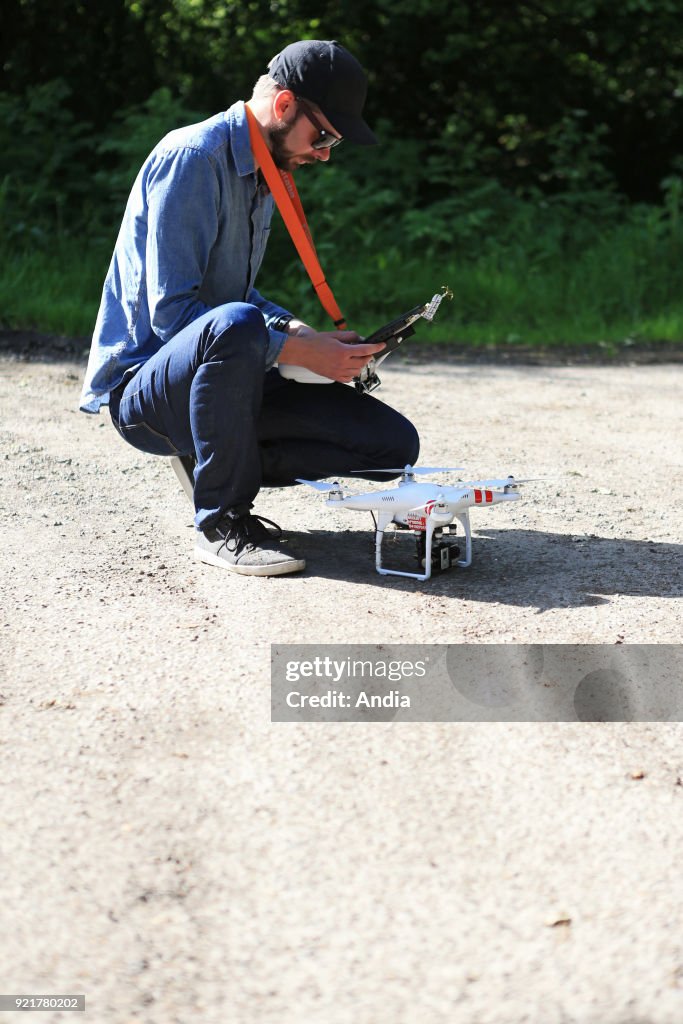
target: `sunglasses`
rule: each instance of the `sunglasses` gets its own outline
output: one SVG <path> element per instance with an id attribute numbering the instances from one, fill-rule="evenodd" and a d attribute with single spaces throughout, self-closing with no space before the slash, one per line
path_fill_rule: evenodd
<path id="1" fill-rule="evenodd" d="M 297 101 L 301 106 L 306 117 L 313 125 L 319 133 L 319 137 L 311 143 L 311 149 L 318 150 L 331 149 L 339 144 L 343 141 L 341 137 L 334 135 L 329 131 L 323 127 L 306 101 L 299 97 L 296 97 Z"/>

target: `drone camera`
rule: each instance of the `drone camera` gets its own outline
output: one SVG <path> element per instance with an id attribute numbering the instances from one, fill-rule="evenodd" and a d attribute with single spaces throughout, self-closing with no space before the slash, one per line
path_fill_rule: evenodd
<path id="1" fill-rule="evenodd" d="M 448 570 L 456 565 L 460 557 L 460 546 L 455 542 L 455 534 L 450 532 L 445 529 L 435 532 L 431 552 L 431 574 L 435 575 Z M 418 563 L 422 568 L 426 568 L 426 545 L 425 534 L 420 534 L 417 539 L 417 557 Z"/>

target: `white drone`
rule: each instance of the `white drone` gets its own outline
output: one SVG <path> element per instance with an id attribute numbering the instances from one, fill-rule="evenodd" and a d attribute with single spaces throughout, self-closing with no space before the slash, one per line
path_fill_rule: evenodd
<path id="1" fill-rule="evenodd" d="M 529 480 L 518 480 L 513 477 L 472 481 L 460 481 L 454 486 L 444 486 L 431 482 L 416 482 L 415 475 L 460 471 L 460 468 L 406 466 L 402 468 L 376 470 L 380 472 L 402 473 L 398 485 L 388 490 L 377 490 L 366 493 L 345 495 L 338 481 L 331 484 L 298 478 L 298 482 L 306 484 L 327 495 L 326 507 L 371 511 L 375 520 L 376 571 L 381 574 L 409 577 L 422 581 L 429 579 L 433 571 L 440 572 L 453 566 L 468 567 L 472 561 L 472 541 L 469 510 L 474 507 L 488 507 L 498 503 L 519 500 L 518 486 Z M 424 573 L 412 573 L 382 567 L 382 543 L 385 530 L 392 522 L 397 530 L 409 530 L 417 537 L 419 562 Z M 462 524 L 465 540 L 465 557 L 459 559 L 460 549 L 443 537 L 449 535 L 449 528 L 454 519 Z"/>

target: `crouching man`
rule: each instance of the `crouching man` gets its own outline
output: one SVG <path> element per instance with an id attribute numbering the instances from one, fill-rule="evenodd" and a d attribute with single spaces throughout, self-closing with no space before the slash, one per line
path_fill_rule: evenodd
<path id="1" fill-rule="evenodd" d="M 355 58 L 336 41 L 305 40 L 289 45 L 271 61 L 247 104 L 241 101 L 204 122 L 173 131 L 158 144 L 140 170 L 130 195 L 104 287 L 81 399 L 81 409 L 94 414 L 107 403 L 114 426 L 123 439 L 141 451 L 160 456 L 191 455 L 196 462 L 194 473 L 196 557 L 205 562 L 248 575 L 276 575 L 302 570 L 306 562 L 280 544 L 281 529 L 252 511 L 260 488 L 293 485 L 298 477 L 314 479 L 357 471 L 376 479 L 375 469 L 416 462 L 419 444 L 414 425 L 384 403 L 346 386 L 383 345 L 365 345 L 354 331 L 317 331 L 256 291 L 255 280 L 262 261 L 274 203 L 252 152 L 246 107 L 251 111 L 277 167 L 292 173 L 305 164 L 328 161 L 333 147 L 343 141 L 367 146 L 377 140 L 361 116 L 366 94 L 366 76 Z M 300 383 L 279 375 L 277 363 L 304 367 L 334 383 Z"/>

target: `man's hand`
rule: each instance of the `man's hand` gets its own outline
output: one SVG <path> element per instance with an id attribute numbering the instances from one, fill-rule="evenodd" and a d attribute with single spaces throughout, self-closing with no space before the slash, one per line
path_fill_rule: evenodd
<path id="1" fill-rule="evenodd" d="M 289 322 L 286 329 L 286 333 L 291 336 L 303 337 L 310 336 L 317 333 L 314 328 L 296 318 L 292 318 Z"/>
<path id="2" fill-rule="evenodd" d="M 343 331 L 317 332 L 298 321 L 296 326 L 285 343 L 279 357 L 279 363 L 305 367 L 320 375 L 342 383 L 347 383 L 354 379 L 373 356 L 385 348 L 385 344 L 364 344 L 361 337 L 354 331 Z"/>

